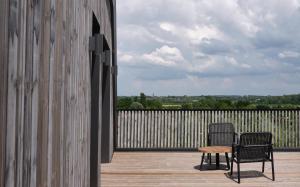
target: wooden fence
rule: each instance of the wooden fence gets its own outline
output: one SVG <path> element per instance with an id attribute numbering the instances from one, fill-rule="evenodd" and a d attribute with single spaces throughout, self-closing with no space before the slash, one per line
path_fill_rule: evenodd
<path id="1" fill-rule="evenodd" d="M 156 149 L 161 150 L 194 149 L 200 146 L 205 146 L 207 143 L 207 128 L 210 123 L 225 122 L 233 123 L 235 127 L 235 131 L 239 134 L 243 132 L 260 132 L 265 131 L 272 132 L 274 147 L 282 149 L 297 149 L 300 145 L 300 109 L 296 110 L 118 110 L 118 117 L 117 140 L 117 150 L 147 150 Z"/>

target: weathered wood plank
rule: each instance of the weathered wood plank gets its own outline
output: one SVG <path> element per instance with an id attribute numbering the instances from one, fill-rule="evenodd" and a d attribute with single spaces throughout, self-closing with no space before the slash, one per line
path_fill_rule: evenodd
<path id="1" fill-rule="evenodd" d="M 17 144 L 16 159 L 16 182 L 17 186 L 22 186 L 23 180 L 23 172 L 24 164 L 23 160 L 24 152 L 24 146 L 23 142 L 24 136 L 24 110 L 25 82 L 25 75 L 26 53 L 27 40 L 26 42 L 27 12 L 27 2 L 21 1 L 19 1 L 19 11 L 18 9 L 19 15 L 19 29 L 20 27 L 19 34 L 19 41 L 18 45 L 19 49 L 18 58 L 17 71 L 18 83 L 19 81 L 17 88 L 17 104 L 16 113 L 17 111 L 16 120 L 16 140 Z"/>
<path id="2" fill-rule="evenodd" d="M 5 182 L 5 186 L 15 186 L 17 181 L 16 170 L 16 163 L 17 161 L 16 156 L 16 152 L 17 148 L 16 145 L 17 129 L 16 125 L 17 107 L 17 90 L 19 85 L 18 74 L 18 62 L 19 46 L 18 48 L 19 41 L 20 29 L 18 20 L 20 11 L 18 11 L 20 4 L 17 0 L 10 4 L 9 9 L 9 31 L 8 42 L 9 40 L 8 48 L 9 52 L 8 59 L 8 73 L 7 94 L 8 92 L 7 99 L 7 126 L 6 135 L 7 139 L 6 144 L 6 164 L 5 168 L 6 172 Z"/>
<path id="3" fill-rule="evenodd" d="M 7 110 L 7 90 L 8 68 L 8 26 L 9 6 L 9 2 L 8 0 L 4 0 L 0 2 L 0 26 L 1 24 L 0 31 L 0 85 L 0 138 L 0 186 L 4 186 L 5 182 L 5 170 L 6 152 L 5 148 L 6 144 L 6 140 Z"/>
<path id="4" fill-rule="evenodd" d="M 38 139 L 38 135 L 39 105 L 39 69 L 41 57 L 40 52 L 41 54 L 41 44 L 42 38 L 41 32 L 42 26 L 41 22 L 42 8 L 42 3 L 39 1 L 34 1 L 36 2 L 32 2 L 33 14 L 33 32 L 32 51 L 33 55 L 32 64 L 32 91 L 31 89 L 32 98 L 31 102 L 32 102 L 31 124 L 32 128 L 31 133 L 32 131 L 31 138 L 31 152 L 30 161 L 31 165 L 30 170 L 30 186 L 36 186 L 37 184 L 37 172 L 38 168 L 37 161 Z"/>
<path id="5" fill-rule="evenodd" d="M 22 177 L 23 179 L 19 185 L 24 186 L 31 186 L 31 176 L 35 174 L 31 172 L 31 168 L 32 162 L 31 163 L 32 151 L 32 115 L 32 92 L 34 83 L 33 82 L 33 45 L 34 39 L 33 41 L 34 33 L 34 15 L 33 6 L 27 5 L 27 17 L 25 14 L 26 20 L 26 38 L 25 57 L 25 80 L 24 103 L 24 132 L 23 145 L 24 153 L 22 158 L 24 163 L 23 166 Z"/>
<path id="6" fill-rule="evenodd" d="M 60 126 L 64 125 L 62 122 L 61 118 L 63 118 L 62 113 L 61 105 L 62 89 L 62 84 L 64 79 L 63 74 L 63 64 L 62 53 L 61 53 L 63 45 L 62 35 L 63 29 L 62 31 L 63 16 L 62 18 L 63 9 L 62 2 L 55 0 L 51 0 L 50 31 L 50 66 L 49 77 L 50 81 L 49 88 L 49 136 L 49 142 L 51 143 L 48 148 L 52 159 L 48 161 L 48 176 L 51 180 L 48 181 L 48 186 L 60 186 L 61 174 L 60 168 L 62 162 L 60 158 L 60 152 L 62 149 L 61 143 L 61 139 Z"/>
<path id="7" fill-rule="evenodd" d="M 49 118 L 49 68 L 50 38 L 50 25 L 51 5 L 49 0 L 41 2 L 41 9 L 42 7 L 41 16 L 41 40 L 40 53 L 39 76 L 39 94 L 38 101 L 39 105 L 38 116 L 38 121 L 37 134 L 38 132 L 37 140 L 38 138 L 37 147 L 37 165 L 39 166 L 37 169 L 37 186 L 47 186 L 50 179 L 48 177 L 48 162 L 51 157 L 48 157 L 48 147 L 51 142 L 48 142 L 48 134 L 49 128 L 48 130 Z"/>

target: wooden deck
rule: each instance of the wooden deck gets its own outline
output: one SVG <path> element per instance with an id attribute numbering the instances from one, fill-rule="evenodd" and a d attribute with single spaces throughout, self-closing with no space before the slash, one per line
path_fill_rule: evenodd
<path id="1" fill-rule="evenodd" d="M 155 186 L 181 186 L 204 186 L 208 187 L 225 186 L 277 186 L 285 187 L 292 186 L 300 186 L 300 153 L 291 152 L 293 153 L 274 153 L 275 161 L 275 183 L 271 179 L 271 170 L 270 163 L 266 163 L 265 174 L 260 173 L 262 163 L 241 164 L 241 184 L 236 183 L 232 178 L 229 178 L 226 170 L 208 170 L 200 171 L 199 168 L 201 153 L 193 152 L 115 152 L 113 158 L 112 163 L 106 164 L 101 164 L 102 169 L 101 180 L 101 186 L 112 186 L 121 187 L 128 186 L 132 187 Z M 236 166 L 234 163 L 234 173 L 233 178 L 236 179 Z"/>

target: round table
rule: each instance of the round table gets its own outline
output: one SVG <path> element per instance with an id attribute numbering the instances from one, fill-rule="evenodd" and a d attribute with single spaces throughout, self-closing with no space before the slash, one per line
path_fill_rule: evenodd
<path id="1" fill-rule="evenodd" d="M 205 147 L 200 147 L 199 146 L 198 151 L 203 153 L 202 156 L 200 167 L 201 170 L 203 163 L 205 155 L 205 153 L 209 154 L 214 153 L 216 154 L 216 169 L 219 169 L 220 165 L 219 154 L 221 153 L 225 153 L 227 165 L 227 169 L 230 169 L 228 154 L 232 152 L 232 148 L 228 146 L 209 146 Z"/>

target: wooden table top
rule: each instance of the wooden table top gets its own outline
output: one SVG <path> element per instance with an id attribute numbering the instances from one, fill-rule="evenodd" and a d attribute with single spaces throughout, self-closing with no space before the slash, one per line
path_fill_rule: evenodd
<path id="1" fill-rule="evenodd" d="M 232 152 L 232 148 L 228 146 L 209 146 L 205 147 L 202 147 L 198 148 L 199 153 L 200 152 L 207 153 L 230 153 Z"/>

